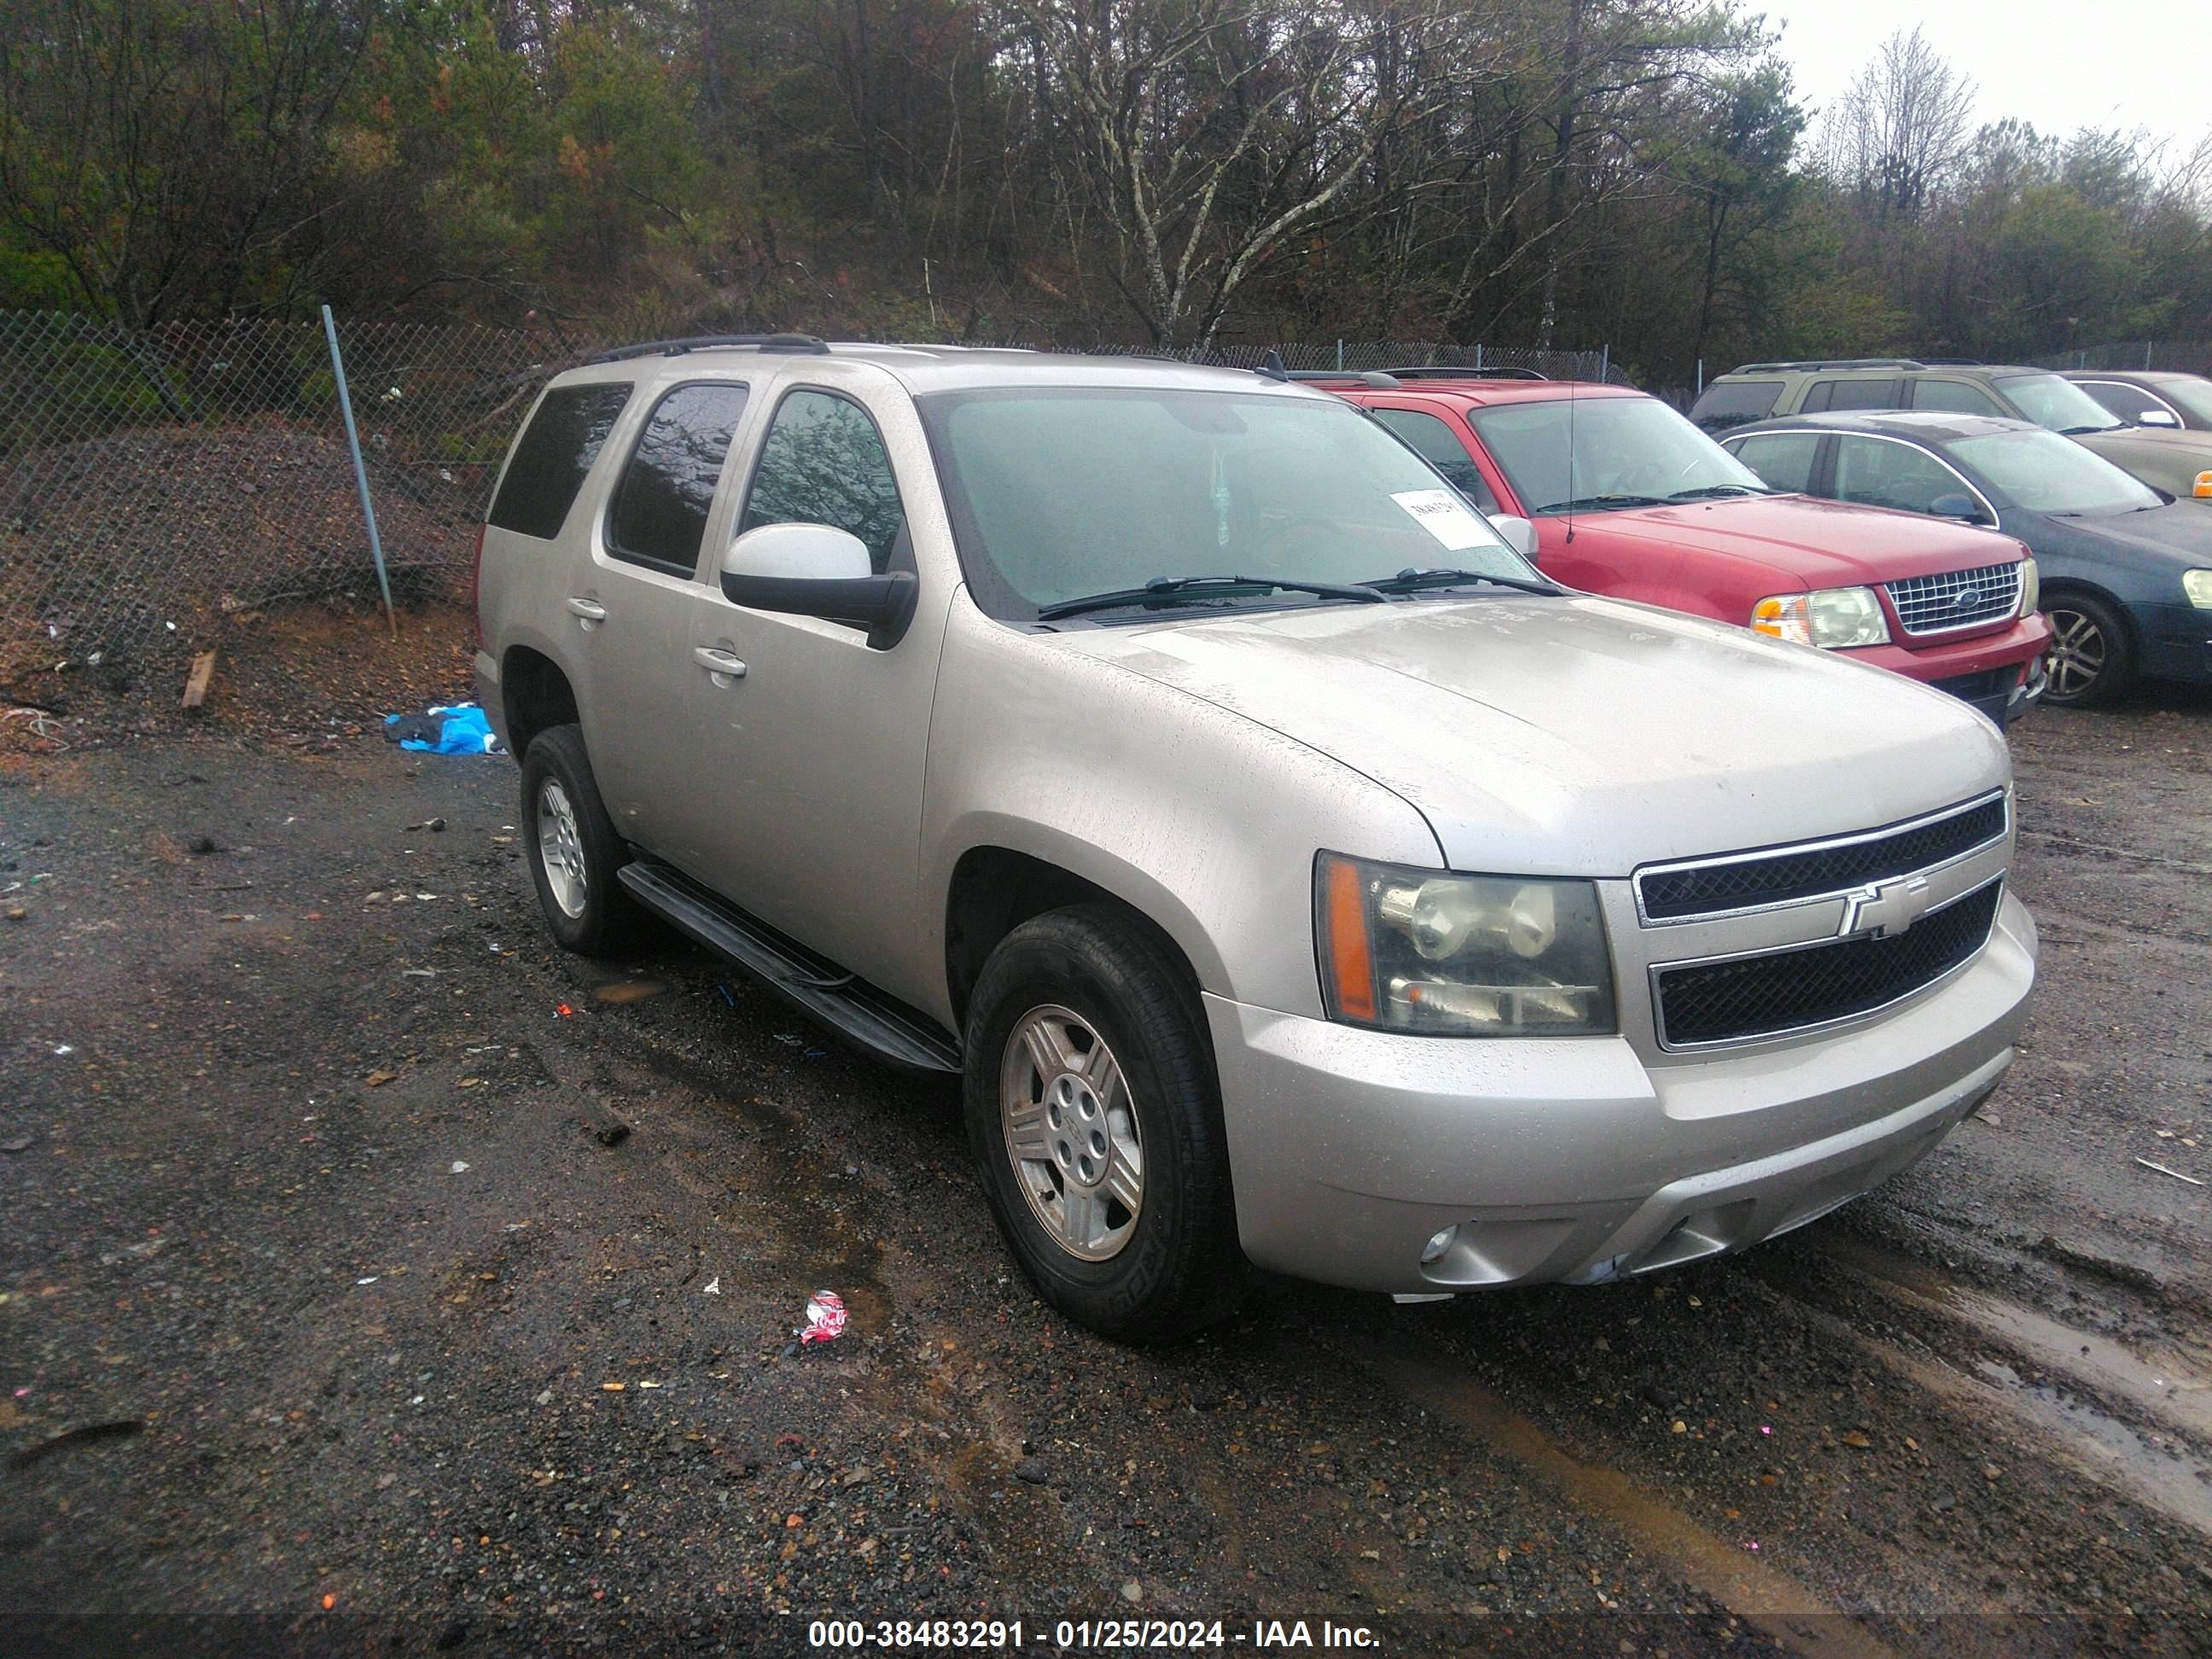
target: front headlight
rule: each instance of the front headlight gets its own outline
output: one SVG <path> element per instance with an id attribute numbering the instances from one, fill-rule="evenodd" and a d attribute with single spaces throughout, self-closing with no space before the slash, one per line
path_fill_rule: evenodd
<path id="1" fill-rule="evenodd" d="M 1468 1036 L 1596 1034 L 1615 1030 L 1610 962 L 1595 886 L 1590 881 L 1466 876 L 1375 863 L 1323 852 L 1316 861 L 1316 931 L 1326 1008 L 1333 1020 L 1394 1030 Z"/>
<path id="2" fill-rule="evenodd" d="M 2212 569 L 2197 568 L 2185 571 L 2181 578 L 2184 592 L 2192 606 L 2203 609 L 2212 609 Z"/>
<path id="3" fill-rule="evenodd" d="M 1890 637 L 1878 597 L 1870 586 L 1814 591 L 1809 593 L 1770 597 L 1757 603 L 1749 625 L 1755 631 L 1796 642 L 1832 649 L 1882 644 Z"/>

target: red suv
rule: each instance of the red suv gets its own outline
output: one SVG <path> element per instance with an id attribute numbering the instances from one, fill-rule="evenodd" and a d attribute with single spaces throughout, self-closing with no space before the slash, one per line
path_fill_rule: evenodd
<path id="1" fill-rule="evenodd" d="M 2009 537 L 1912 514 L 1840 504 L 1774 490 L 1666 404 L 1623 386 L 1475 376 L 1456 370 L 1410 369 L 1363 375 L 1310 376 L 1364 409 L 1435 465 L 1487 515 L 1530 520 L 1538 562 L 1549 575 L 1574 587 L 1727 621 L 1893 670 L 1963 698 L 2002 725 L 2040 694 L 2050 629 L 2037 611 L 2037 571 L 2023 544 Z"/>

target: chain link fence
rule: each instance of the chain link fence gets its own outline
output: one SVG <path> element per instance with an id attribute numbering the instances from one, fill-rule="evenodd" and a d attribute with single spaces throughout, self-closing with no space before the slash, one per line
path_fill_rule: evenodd
<path id="1" fill-rule="evenodd" d="M 2030 366 L 2061 371 L 2167 371 L 2212 375 L 2212 342 L 2136 341 L 2082 347 L 2032 360 Z"/>
<path id="2" fill-rule="evenodd" d="M 25 670 L 203 648 L 222 633 L 226 621 L 287 599 L 377 592 L 326 338 L 318 324 L 185 322 L 141 333 L 64 313 L 0 313 L 0 681 Z M 545 380 L 604 347 L 595 337 L 471 326 L 342 323 L 338 337 L 394 595 L 410 600 L 455 593 L 464 584 L 492 482 L 522 414 Z M 1530 370 L 1553 378 L 1626 380 L 1601 352 L 1541 352 L 1417 341 L 1233 346 L 1173 356 L 1249 369 L 1277 349 L 1289 368 L 1359 371 L 1410 365 Z M 1090 347 L 1116 355 L 1160 355 L 1139 347 Z"/>

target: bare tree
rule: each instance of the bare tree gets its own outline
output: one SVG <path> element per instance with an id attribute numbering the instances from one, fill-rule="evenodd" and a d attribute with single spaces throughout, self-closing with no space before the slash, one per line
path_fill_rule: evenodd
<path id="1" fill-rule="evenodd" d="M 1071 212 L 1089 217 L 1108 244 L 1112 282 L 1159 345 L 1208 344 L 1238 289 L 1339 204 L 1370 162 L 1382 137 L 1443 94 L 1449 77 L 1419 72 L 1431 11 L 1425 0 L 1013 0 L 1023 23 L 1014 50 L 1036 54 L 1032 68 L 1073 156 Z"/>
<path id="2" fill-rule="evenodd" d="M 1975 94 L 1973 84 L 1934 50 L 1917 27 L 1891 35 L 1844 95 L 1826 112 L 1822 129 L 1820 163 L 1831 179 L 1873 204 L 1879 217 L 1917 217 L 1966 152 Z"/>

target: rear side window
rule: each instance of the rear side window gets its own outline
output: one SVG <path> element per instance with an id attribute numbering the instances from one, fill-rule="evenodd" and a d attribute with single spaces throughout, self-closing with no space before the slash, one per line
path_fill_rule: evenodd
<path id="1" fill-rule="evenodd" d="M 556 537 L 588 471 L 627 403 L 633 388 L 626 383 L 577 386 L 556 389 L 544 396 L 514 453 L 488 518 L 493 526 L 545 540 Z"/>
<path id="2" fill-rule="evenodd" d="M 1423 457 L 1484 514 L 1496 513 L 1500 506 L 1492 490 L 1447 423 L 1437 416 L 1422 411 L 1384 408 L 1370 410 L 1377 422 Z"/>
<path id="3" fill-rule="evenodd" d="M 1802 407 L 1807 413 L 1827 410 L 1891 410 L 1903 408 L 1903 382 L 1901 379 L 1880 380 L 1827 380 L 1816 382 L 1808 393 Z"/>
<path id="4" fill-rule="evenodd" d="M 1814 462 L 1820 438 L 1817 434 L 1776 433 L 1754 434 L 1729 442 L 1726 446 L 1772 489 L 1787 493 L 1809 493 Z"/>
<path id="5" fill-rule="evenodd" d="M 871 417 L 850 399 L 819 391 L 799 390 L 784 398 L 767 435 L 745 507 L 739 533 L 765 525 L 788 522 L 820 524 L 847 531 L 867 545 L 874 571 L 886 573 L 903 522 L 902 504 L 883 439 Z"/>
<path id="6" fill-rule="evenodd" d="M 1695 423 L 1709 432 L 1720 432 L 1771 415 L 1785 383 L 1778 380 L 1722 380 L 1709 386 L 1692 406 L 1690 416 Z"/>
<path id="7" fill-rule="evenodd" d="M 748 395 L 747 386 L 726 381 L 680 386 L 664 396 L 652 414 L 617 486 L 607 520 L 606 539 L 610 552 L 618 558 L 673 574 L 690 576 L 694 571 L 720 471 Z"/>
<path id="8" fill-rule="evenodd" d="M 1968 382 L 1944 380 L 1922 380 L 1914 386 L 1913 407 L 1917 410 L 1996 416 L 2005 413 L 1994 398 Z"/>

